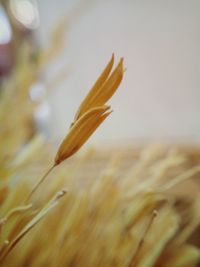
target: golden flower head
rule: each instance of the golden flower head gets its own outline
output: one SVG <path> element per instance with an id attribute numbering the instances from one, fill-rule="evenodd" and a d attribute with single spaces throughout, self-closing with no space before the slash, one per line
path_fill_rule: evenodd
<path id="1" fill-rule="evenodd" d="M 88 139 L 96 129 L 107 117 L 112 111 L 110 111 L 110 107 L 108 106 L 102 106 L 100 107 L 92 108 L 81 116 L 73 125 L 70 129 L 69 132 L 61 144 L 56 155 L 55 160 L 55 165 L 57 165 L 64 160 L 68 158 L 76 152 Z"/>
<path id="2" fill-rule="evenodd" d="M 112 57 L 100 76 L 99 77 L 85 98 L 81 104 L 76 114 L 75 119 L 76 120 L 91 108 L 104 105 L 113 95 L 116 91 L 122 80 L 124 71 L 123 68 L 123 59 L 122 57 L 120 61 L 111 74 L 111 72 L 114 62 L 114 55 L 113 53 Z"/>
<path id="3" fill-rule="evenodd" d="M 115 93 L 121 82 L 123 77 L 123 60 L 122 58 L 112 73 L 111 72 L 114 62 L 114 53 L 111 59 L 96 82 L 83 101 L 80 106 L 73 122 L 67 135 L 61 144 L 56 155 L 55 160 L 55 165 L 57 165 L 75 153 L 88 139 L 92 134 L 98 127 L 107 117 L 111 112 L 110 107 L 105 105 L 106 103 L 112 96 Z"/>
<path id="4" fill-rule="evenodd" d="M 112 111 L 110 110 L 110 106 L 104 105 L 111 97 L 117 89 L 122 79 L 123 75 L 123 60 L 122 58 L 114 71 L 110 74 L 113 66 L 114 60 L 114 54 L 111 59 L 94 85 L 85 98 L 80 106 L 76 115 L 74 121 L 71 125 L 69 131 L 59 147 L 54 161 L 54 165 L 49 169 L 35 185 L 32 190 L 27 197 L 26 202 L 30 200 L 31 197 L 40 185 L 46 178 L 53 168 L 59 164 L 63 161 L 71 156 L 81 148 L 81 147 L 88 139 L 98 127 L 108 116 Z"/>

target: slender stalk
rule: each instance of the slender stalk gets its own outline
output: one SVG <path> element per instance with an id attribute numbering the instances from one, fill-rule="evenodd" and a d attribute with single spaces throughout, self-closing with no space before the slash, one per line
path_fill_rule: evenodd
<path id="1" fill-rule="evenodd" d="M 156 210 L 154 210 L 151 217 L 149 222 L 147 226 L 143 236 L 139 243 L 135 253 L 133 256 L 129 265 L 129 267 L 133 267 L 135 266 L 138 259 L 138 257 L 142 248 L 144 244 L 145 239 L 152 225 L 154 220 L 157 215 L 158 214 Z"/>
<path id="2" fill-rule="evenodd" d="M 25 203 L 29 202 L 30 199 L 35 192 L 38 188 L 43 182 L 49 174 L 54 168 L 56 166 L 55 164 L 49 168 L 42 177 L 34 186 L 31 191 L 28 195 L 25 201 Z"/>

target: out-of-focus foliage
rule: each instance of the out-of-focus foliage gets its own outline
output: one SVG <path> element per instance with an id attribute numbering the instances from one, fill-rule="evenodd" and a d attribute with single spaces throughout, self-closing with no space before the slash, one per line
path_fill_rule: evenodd
<path id="1" fill-rule="evenodd" d="M 6 267 L 39 266 L 133 266 L 196 266 L 200 256 L 199 248 L 193 244 L 192 233 L 196 231 L 198 237 L 198 227 L 200 219 L 200 200 L 198 182 L 200 168 L 198 164 L 200 154 L 198 150 L 177 149 L 154 146 L 139 149 L 89 150 L 70 159 L 58 166 L 32 198 L 33 206 L 27 206 L 12 210 L 18 206 L 22 206 L 25 197 L 28 193 L 31 181 L 27 178 L 34 169 L 34 176 L 40 176 L 50 161 L 51 155 L 50 150 L 43 148 L 43 155 L 39 155 L 41 141 L 37 139 L 32 147 L 31 157 L 24 159 L 12 173 L 8 180 L 14 184 L 1 191 L 1 217 L 5 218 L 8 212 L 12 212 L 1 224 L 1 256 L 15 239 L 35 215 L 40 219 L 45 212 L 45 218 L 18 243 L 1 264 Z M 62 188 L 68 187 L 68 194 L 58 203 L 53 196 Z M 46 215 L 48 205 L 55 208 Z M 50 204 L 44 205 L 51 199 Z"/>
<path id="2" fill-rule="evenodd" d="M 2 85 L 0 101 L 0 118 L 1 122 L 0 139 L 0 265 L 6 267 L 52 267 L 80 266 L 95 267 L 107 266 L 142 267 L 189 267 L 196 266 L 200 258 L 199 243 L 200 201 L 199 186 L 200 164 L 200 149 L 195 149 L 155 146 L 140 148 L 89 150 L 70 159 L 57 166 L 33 196 L 30 203 L 25 203 L 26 198 L 33 187 L 34 181 L 40 177 L 51 164 L 54 155 L 53 148 L 45 143 L 43 139 L 35 131 L 32 116 L 35 104 L 29 100 L 29 88 L 36 80 L 41 70 L 44 66 L 45 56 L 41 57 L 35 62 L 30 59 L 31 49 L 27 44 L 23 44 L 15 70 L 8 81 Z M 46 58 L 52 58 L 47 54 Z"/>

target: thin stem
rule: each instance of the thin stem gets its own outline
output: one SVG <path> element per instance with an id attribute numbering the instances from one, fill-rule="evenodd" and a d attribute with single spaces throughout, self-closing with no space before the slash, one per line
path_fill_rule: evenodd
<path id="1" fill-rule="evenodd" d="M 143 236 L 139 243 L 136 251 L 132 258 L 130 263 L 129 266 L 130 267 L 136 266 L 135 265 L 137 261 L 138 257 L 138 256 L 144 244 L 145 239 L 152 225 L 154 220 L 157 215 L 157 211 L 155 210 L 154 210 L 151 217 L 149 222 L 147 226 Z"/>
<path id="2" fill-rule="evenodd" d="M 35 192 L 38 188 L 43 182 L 45 179 L 54 168 L 56 166 L 55 164 L 47 170 L 40 180 L 36 183 L 31 191 L 28 195 L 25 201 L 25 203 L 29 202 L 30 199 Z"/>

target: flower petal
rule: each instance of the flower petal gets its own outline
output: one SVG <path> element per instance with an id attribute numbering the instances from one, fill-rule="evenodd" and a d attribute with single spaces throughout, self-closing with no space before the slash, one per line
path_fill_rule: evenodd
<path id="1" fill-rule="evenodd" d="M 94 102 L 94 98 L 98 97 L 99 93 L 101 90 L 101 89 L 105 83 L 110 73 L 114 63 L 114 54 L 113 54 L 111 59 L 102 73 L 94 85 L 85 98 L 81 104 L 76 114 L 75 119 L 76 120 L 86 112 L 86 111 L 95 106 L 93 103 Z M 106 101 L 104 102 L 103 102 L 99 105 L 98 106 L 104 105 Z"/>

